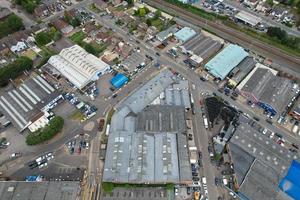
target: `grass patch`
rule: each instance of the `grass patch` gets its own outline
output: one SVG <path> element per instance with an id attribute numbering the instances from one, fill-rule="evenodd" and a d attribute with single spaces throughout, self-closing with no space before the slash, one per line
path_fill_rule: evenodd
<path id="1" fill-rule="evenodd" d="M 78 110 L 75 111 L 71 114 L 69 118 L 73 120 L 79 121 L 84 118 L 84 115 Z"/>
<path id="2" fill-rule="evenodd" d="M 100 9 L 96 7 L 94 3 L 90 4 L 88 8 L 92 11 L 96 13 L 100 13 L 102 11 Z"/>
<path id="3" fill-rule="evenodd" d="M 108 182 L 103 182 L 102 184 L 102 188 L 105 193 L 112 193 L 112 191 L 116 188 L 127 188 L 125 189 L 134 188 L 152 187 L 163 187 L 170 191 L 174 190 L 175 185 L 173 183 L 161 184 L 130 184 L 128 183 L 124 184 L 120 184 Z"/>
<path id="4" fill-rule="evenodd" d="M 109 112 L 107 116 L 107 124 L 111 124 L 111 119 L 115 111 L 113 108 L 109 111 Z"/>
<path id="5" fill-rule="evenodd" d="M 73 35 L 68 38 L 75 43 L 79 44 L 80 43 L 81 43 L 86 36 L 84 32 L 82 31 L 80 31 L 73 34 Z"/>

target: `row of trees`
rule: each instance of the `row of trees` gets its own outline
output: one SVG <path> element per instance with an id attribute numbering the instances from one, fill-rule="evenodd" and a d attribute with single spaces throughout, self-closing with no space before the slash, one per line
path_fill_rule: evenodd
<path id="1" fill-rule="evenodd" d="M 268 36 L 277 40 L 282 44 L 289 47 L 296 49 L 300 49 L 300 38 L 288 35 L 286 31 L 281 29 L 282 28 L 276 27 L 269 27 L 267 31 L 267 34 Z"/>
<path id="2" fill-rule="evenodd" d="M 2 68 L 0 68 L 0 87 L 2 87 L 6 86 L 9 82 L 10 79 L 13 79 L 17 77 L 22 74 L 25 70 L 29 70 L 31 69 L 33 65 L 33 61 L 31 59 L 22 56 L 22 57 L 17 58 L 14 62 L 9 64 Z"/>
<path id="3" fill-rule="evenodd" d="M 0 39 L 7 36 L 8 35 L 17 31 L 21 30 L 24 26 L 21 18 L 20 18 L 14 14 L 9 15 L 4 21 L 0 22 Z"/>
<path id="4" fill-rule="evenodd" d="M 27 145 L 34 145 L 39 144 L 51 139 L 58 133 L 62 130 L 64 124 L 64 120 L 63 118 L 59 116 L 55 116 L 49 123 L 46 127 L 30 134 L 26 137 L 26 141 Z"/>
<path id="5" fill-rule="evenodd" d="M 15 3 L 23 7 L 27 12 L 32 14 L 37 6 L 40 4 L 41 0 L 14 0 Z"/>

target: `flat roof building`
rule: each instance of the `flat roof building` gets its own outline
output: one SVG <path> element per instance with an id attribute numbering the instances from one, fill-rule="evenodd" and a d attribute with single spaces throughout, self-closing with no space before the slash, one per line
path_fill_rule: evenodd
<path id="1" fill-rule="evenodd" d="M 13 124 L 19 131 L 22 131 L 28 127 L 33 123 L 40 119 L 44 119 L 38 123 L 37 127 L 31 126 L 33 131 L 44 126 L 48 121 L 44 116 L 44 108 L 53 103 L 62 97 L 60 93 L 44 79 L 38 75 L 32 75 L 30 78 L 22 82 L 19 86 L 14 89 L 7 91 L 0 96 L 0 109 L 4 114 Z"/>
<path id="2" fill-rule="evenodd" d="M 186 129 L 185 118 L 185 110 L 183 106 L 154 105 L 150 105 L 168 86 L 174 82 L 175 77 L 169 70 L 165 70 L 152 79 L 117 106 L 117 110 L 112 118 L 107 147 L 103 178 L 103 182 L 160 184 L 169 183 L 190 182 L 192 178 L 187 148 L 187 141 L 185 133 Z"/>
<path id="3" fill-rule="evenodd" d="M 239 186 L 238 194 L 247 197 L 247 199 L 284 200 L 278 186 L 280 181 L 286 173 L 289 166 L 293 159 L 298 159 L 298 155 L 296 153 L 290 152 L 287 148 L 283 147 L 267 136 L 252 127 L 248 124 L 242 123 L 237 128 L 228 145 L 233 163 Z"/>
<path id="4" fill-rule="evenodd" d="M 167 39 L 172 36 L 172 35 L 178 31 L 178 29 L 176 25 L 172 25 L 172 26 L 163 31 L 159 32 L 156 36 L 157 39 L 161 42 L 165 41 Z"/>
<path id="5" fill-rule="evenodd" d="M 102 74 L 106 73 L 106 71 L 110 69 L 110 66 L 93 55 L 86 52 L 83 48 L 78 45 L 73 46 L 68 48 L 63 49 L 58 55 L 51 56 L 48 62 L 51 65 L 57 70 L 74 85 L 79 89 L 83 88 L 91 82 L 97 80 Z"/>
<path id="6" fill-rule="evenodd" d="M 72 181 L 44 181 L 40 182 L 6 181 L 0 181 L 0 199 L 7 200 L 33 199 L 36 200 L 72 200 L 80 198 L 80 182 Z"/>
<path id="7" fill-rule="evenodd" d="M 174 32 L 174 36 L 176 37 L 176 39 L 182 42 L 186 42 L 188 40 L 192 38 L 197 34 L 196 31 L 189 27 L 185 27 L 181 29 L 175 33 Z"/>
<path id="8" fill-rule="evenodd" d="M 231 84 L 235 86 L 239 84 L 253 69 L 255 66 L 256 62 L 253 58 L 248 56 L 242 62 L 238 64 L 236 68 L 231 71 L 230 75 L 232 76 L 229 81 L 230 83 Z"/>
<path id="9" fill-rule="evenodd" d="M 241 21 L 246 24 L 253 27 L 257 25 L 262 22 L 262 19 L 261 18 L 251 14 L 249 12 L 243 11 L 239 11 L 241 12 L 238 12 L 235 16 L 236 19 Z"/>
<path id="10" fill-rule="evenodd" d="M 226 47 L 206 64 L 205 67 L 213 76 L 222 80 L 229 74 L 231 70 L 235 68 L 242 60 L 248 56 L 248 53 L 241 47 L 237 45 L 230 44 Z"/>

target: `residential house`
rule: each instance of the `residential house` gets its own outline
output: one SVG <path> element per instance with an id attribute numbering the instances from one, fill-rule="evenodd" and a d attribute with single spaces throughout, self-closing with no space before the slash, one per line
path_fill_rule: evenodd
<path id="1" fill-rule="evenodd" d="M 105 10 L 108 6 L 108 4 L 102 0 L 94 0 L 94 3 L 95 7 L 101 10 Z"/>
<path id="2" fill-rule="evenodd" d="M 73 27 L 63 20 L 62 19 L 58 19 L 53 22 L 52 23 L 55 28 L 60 31 L 64 34 L 66 34 L 70 33 L 73 29 Z"/>
<path id="3" fill-rule="evenodd" d="M 100 43 L 103 42 L 107 42 L 111 37 L 109 33 L 107 32 L 98 32 L 95 36 L 95 38 L 96 42 Z"/>
<path id="4" fill-rule="evenodd" d="M 89 34 L 94 31 L 97 30 L 97 27 L 94 22 L 88 22 L 84 24 L 83 31 L 84 32 L 87 34 Z"/>
<path id="5" fill-rule="evenodd" d="M 48 7 L 44 4 L 42 4 L 38 6 L 34 9 L 34 16 L 38 17 L 40 18 L 49 16 L 50 12 L 48 9 Z"/>
<path id="6" fill-rule="evenodd" d="M 148 28 L 148 25 L 145 23 L 143 22 L 139 24 L 137 28 L 138 31 L 141 32 L 146 32 Z"/>
<path id="7" fill-rule="evenodd" d="M 124 1 L 122 0 L 112 0 L 111 2 L 114 6 L 118 6 Z"/>
<path id="8" fill-rule="evenodd" d="M 0 43 L 0 56 L 5 56 L 9 54 L 10 50 L 6 44 L 2 43 L 1 45 Z"/>

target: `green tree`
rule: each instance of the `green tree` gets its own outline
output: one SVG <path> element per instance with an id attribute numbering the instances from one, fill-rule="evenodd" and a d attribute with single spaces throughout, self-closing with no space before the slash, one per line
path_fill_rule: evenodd
<path id="1" fill-rule="evenodd" d="M 33 61 L 26 57 L 20 56 L 22 57 L 17 58 L 14 62 L 7 65 L 1 68 L 0 69 L 0 86 L 2 87 L 7 85 L 10 79 L 13 79 L 17 77 L 22 74 L 25 70 L 29 70 L 31 69 L 33 65 Z"/>
<path id="2" fill-rule="evenodd" d="M 140 8 L 138 12 L 139 12 L 139 16 L 142 17 L 144 17 L 146 15 L 146 11 L 145 8 Z"/>
<path id="3" fill-rule="evenodd" d="M 68 23 L 74 27 L 76 27 L 80 25 L 80 20 L 79 19 L 75 17 L 76 18 L 70 19 L 72 20 Z"/>
<path id="4" fill-rule="evenodd" d="M 42 46 L 47 44 L 51 42 L 52 41 L 51 36 L 49 33 L 43 32 L 39 32 L 41 33 L 36 34 L 35 38 L 36 42 L 38 45 L 38 46 Z"/>
<path id="5" fill-rule="evenodd" d="M 133 0 L 126 0 L 126 1 L 130 7 L 131 6 L 135 3 L 134 2 Z"/>
<path id="6" fill-rule="evenodd" d="M 96 56 L 99 56 L 96 54 L 98 54 L 96 50 L 92 45 L 87 43 L 87 44 L 84 45 L 84 48 L 87 52 Z"/>
<path id="7" fill-rule="evenodd" d="M 8 28 L 12 31 L 10 32 L 14 32 L 20 30 L 22 27 L 23 29 L 23 23 L 21 18 L 15 15 L 11 15 L 7 18 L 7 22 Z"/>
<path id="8" fill-rule="evenodd" d="M 158 8 L 155 12 L 154 19 L 159 19 L 157 18 L 161 17 L 161 12 Z"/>
<path id="9" fill-rule="evenodd" d="M 274 37 L 282 41 L 285 41 L 286 40 L 288 36 L 286 31 L 281 29 L 282 28 L 276 27 L 269 27 L 267 31 L 267 35 L 271 37 Z"/>

